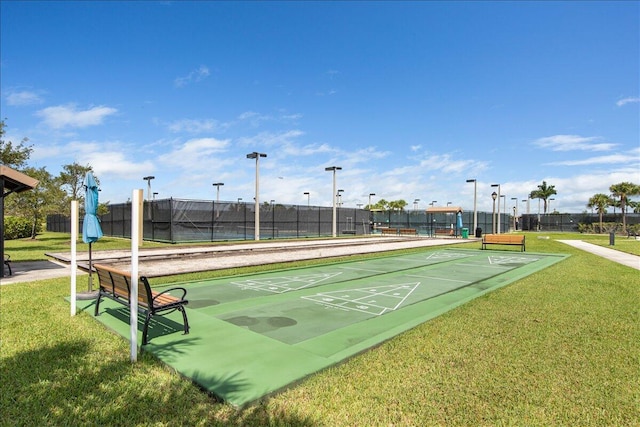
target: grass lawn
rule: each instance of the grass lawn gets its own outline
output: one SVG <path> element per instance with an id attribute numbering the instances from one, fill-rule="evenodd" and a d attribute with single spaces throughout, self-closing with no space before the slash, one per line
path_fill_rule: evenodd
<path id="1" fill-rule="evenodd" d="M 555 239 L 586 239 L 581 235 L 547 233 L 551 239 L 537 239 L 535 234 L 527 235 L 527 252 L 570 253 L 570 258 L 444 314 L 340 365 L 332 367 L 255 406 L 241 410 L 216 401 L 145 353 L 136 364 L 130 364 L 128 343 L 85 314 L 71 318 L 65 296 L 69 295 L 69 278 L 55 279 L 0 287 L 0 377 L 3 381 L 0 396 L 0 424 L 5 425 L 284 425 L 298 426 L 447 425 L 579 425 L 583 426 L 640 425 L 640 279 L 637 271 L 559 243 Z M 45 234 L 46 241 L 28 242 L 30 249 L 20 250 L 21 241 L 6 241 L 13 260 L 44 259 L 39 253 L 61 251 L 69 235 Z M 114 239 L 113 245 L 128 248 L 127 240 Z M 211 272 L 191 277 L 213 276 L 225 273 Z M 608 236 L 598 236 L 603 245 L 608 245 Z M 479 243 L 466 243 L 461 246 L 479 248 Z M 640 243 L 629 239 L 631 250 Z M 617 237 L 616 250 L 625 239 Z"/>

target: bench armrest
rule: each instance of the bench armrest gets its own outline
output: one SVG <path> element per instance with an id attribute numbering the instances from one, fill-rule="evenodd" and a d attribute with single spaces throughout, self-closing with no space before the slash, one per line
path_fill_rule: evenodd
<path id="1" fill-rule="evenodd" d="M 178 298 L 181 300 L 184 300 L 186 296 L 187 292 L 187 290 L 183 287 L 175 287 L 166 290 L 157 294 L 152 297 L 154 301 L 158 298 L 163 295 L 168 294 L 173 291 L 182 291 L 182 296 Z"/>

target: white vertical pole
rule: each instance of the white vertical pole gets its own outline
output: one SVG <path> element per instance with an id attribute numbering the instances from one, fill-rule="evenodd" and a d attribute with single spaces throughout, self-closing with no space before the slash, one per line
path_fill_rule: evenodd
<path id="1" fill-rule="evenodd" d="M 138 258 L 139 254 L 138 251 L 140 240 L 140 219 L 142 204 L 142 198 L 143 192 L 140 188 L 139 190 L 133 190 L 132 197 L 132 210 L 131 233 L 131 273 L 130 318 L 130 345 L 131 361 L 134 362 L 137 360 L 137 353 L 138 347 L 137 343 L 138 321 L 138 279 L 139 275 Z"/>
<path id="2" fill-rule="evenodd" d="M 332 197 L 333 202 L 332 223 L 332 237 L 336 237 L 337 235 L 337 229 L 336 208 L 336 196 L 337 198 L 336 191 L 336 170 L 334 167 L 333 172 L 333 199 Z"/>
<path id="3" fill-rule="evenodd" d="M 76 313 L 77 273 L 77 249 L 78 227 L 78 201 L 74 199 L 71 203 L 71 278 L 71 302 L 70 315 L 75 317 Z"/>
<path id="4" fill-rule="evenodd" d="M 257 153 L 256 158 L 255 181 L 255 204 L 254 227 L 254 237 L 255 241 L 260 241 L 260 215 L 259 192 L 259 160 L 261 154 Z"/>

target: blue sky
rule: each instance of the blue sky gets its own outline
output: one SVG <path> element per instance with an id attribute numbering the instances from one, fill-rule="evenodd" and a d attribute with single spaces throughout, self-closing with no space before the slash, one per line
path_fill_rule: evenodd
<path id="1" fill-rule="evenodd" d="M 499 184 L 511 207 L 514 197 L 521 201 L 545 179 L 559 191 L 550 208 L 574 212 L 584 211 L 589 197 L 625 180 L 640 183 L 640 2 L 54 2 L 2 2 L 1 7 L 1 114 L 8 126 L 6 139 L 16 142 L 27 136 L 34 149 L 30 164 L 58 175 L 62 165 L 77 162 L 91 165 L 101 182 L 101 201 L 124 202 L 136 188 L 148 189 L 142 177 L 153 174 L 152 189 L 161 198 L 216 199 L 215 182 L 222 182 L 220 200 L 254 200 L 255 162 L 245 157 L 254 150 L 268 155 L 260 161 L 260 201 L 306 205 L 309 191 L 311 205 L 331 205 L 332 175 L 324 167 L 341 166 L 336 178 L 344 206 L 367 204 L 369 192 L 377 194 L 371 201 L 403 199 L 423 210 L 433 201 L 473 209 L 473 186 L 466 179 L 478 180 L 478 209 L 491 211 L 490 184 Z"/>

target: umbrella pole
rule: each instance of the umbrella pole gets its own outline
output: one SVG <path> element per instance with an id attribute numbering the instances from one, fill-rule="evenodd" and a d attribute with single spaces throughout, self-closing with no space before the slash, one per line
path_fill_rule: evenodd
<path id="1" fill-rule="evenodd" d="M 92 281 L 92 244 L 90 241 L 89 246 L 89 277 L 88 281 L 89 287 L 89 292 L 93 292 Z"/>

